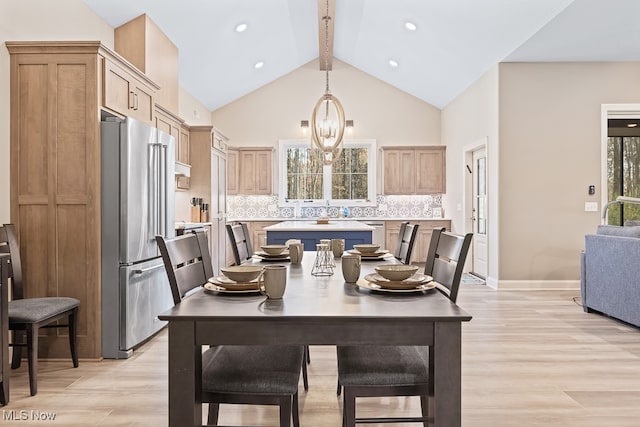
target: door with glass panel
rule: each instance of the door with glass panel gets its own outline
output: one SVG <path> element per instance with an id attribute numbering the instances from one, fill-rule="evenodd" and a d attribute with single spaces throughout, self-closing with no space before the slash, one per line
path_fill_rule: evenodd
<path id="1" fill-rule="evenodd" d="M 607 155 L 607 202 L 612 201 L 621 196 L 640 198 L 640 118 L 627 118 L 623 119 L 608 119 Z M 609 205 L 607 212 L 607 223 L 611 225 L 622 225 L 629 220 L 640 220 L 640 205 L 631 203 Z"/>
<path id="2" fill-rule="evenodd" d="M 476 150 L 472 153 L 473 165 L 472 170 L 473 192 L 472 213 L 473 231 L 474 235 L 473 240 L 473 261 L 472 272 L 476 275 L 486 279 L 487 273 L 487 188 L 486 150 L 483 146 L 483 148 Z"/>

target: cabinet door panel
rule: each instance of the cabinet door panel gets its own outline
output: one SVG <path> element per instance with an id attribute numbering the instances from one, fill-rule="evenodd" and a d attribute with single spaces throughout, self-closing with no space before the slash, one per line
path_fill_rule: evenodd
<path id="1" fill-rule="evenodd" d="M 416 172 L 417 179 L 416 184 L 416 192 L 419 194 L 424 194 L 445 193 L 445 167 L 444 150 L 438 149 L 431 149 L 427 150 L 415 150 Z"/>
<path id="2" fill-rule="evenodd" d="M 271 194 L 272 166 L 272 152 L 270 151 L 260 151 L 256 152 L 256 169 L 255 190 L 255 194 L 267 195 Z"/>
<path id="3" fill-rule="evenodd" d="M 107 60 L 105 60 L 104 81 L 104 95 L 103 100 L 104 106 L 114 111 L 126 116 L 128 114 L 133 96 L 132 88 L 130 86 L 130 76 L 124 70 Z"/>

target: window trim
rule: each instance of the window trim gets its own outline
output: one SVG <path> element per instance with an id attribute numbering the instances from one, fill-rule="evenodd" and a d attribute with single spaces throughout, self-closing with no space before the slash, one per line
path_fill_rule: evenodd
<path id="1" fill-rule="evenodd" d="M 364 147 L 369 149 L 368 156 L 368 163 L 371 167 L 368 170 L 368 199 L 362 200 L 329 199 L 329 206 L 334 206 L 338 207 L 346 205 L 351 206 L 376 206 L 377 180 L 377 141 L 374 139 L 345 139 L 342 145 L 346 148 L 353 148 Z M 287 188 L 286 153 L 288 148 L 312 148 L 309 139 L 286 139 L 278 141 L 278 169 L 280 178 L 278 184 L 278 201 L 279 207 L 294 207 L 297 201 L 290 201 L 285 199 L 286 190 Z M 318 207 L 327 206 L 327 198 L 322 199 L 314 199 L 313 201 L 304 203 L 304 207 Z M 323 179 L 323 195 L 331 195 L 331 180 Z M 323 178 L 331 173 L 331 166 L 323 166 Z"/>

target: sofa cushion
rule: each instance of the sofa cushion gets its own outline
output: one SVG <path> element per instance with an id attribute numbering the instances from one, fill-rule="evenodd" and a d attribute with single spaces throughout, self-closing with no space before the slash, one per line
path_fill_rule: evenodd
<path id="1" fill-rule="evenodd" d="M 640 226 L 625 226 L 603 225 L 598 225 L 597 234 L 602 235 L 606 235 L 626 237 L 631 237 L 640 238 Z"/>

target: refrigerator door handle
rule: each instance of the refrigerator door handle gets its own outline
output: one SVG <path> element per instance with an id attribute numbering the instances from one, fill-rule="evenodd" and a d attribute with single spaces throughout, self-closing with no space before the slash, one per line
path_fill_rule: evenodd
<path id="1" fill-rule="evenodd" d="M 168 227 L 166 215 L 167 205 L 167 185 L 166 181 L 167 163 L 167 154 L 166 156 L 167 146 L 163 144 L 159 144 L 158 146 L 159 154 L 159 173 L 156 178 L 158 182 L 159 190 L 159 228 L 158 233 L 164 237 L 168 236 L 167 227 Z"/>
<path id="2" fill-rule="evenodd" d="M 137 269 L 132 271 L 134 275 L 135 274 L 138 275 L 146 273 L 152 271 L 157 270 L 162 268 L 163 269 L 165 268 L 164 264 L 160 264 L 153 267 L 141 269 Z"/>

